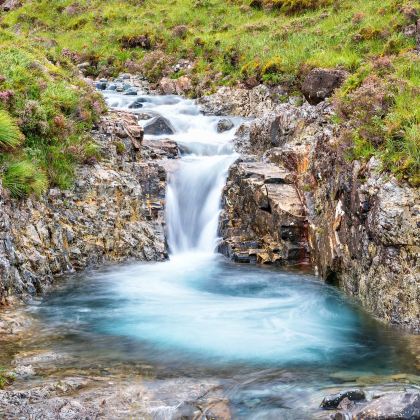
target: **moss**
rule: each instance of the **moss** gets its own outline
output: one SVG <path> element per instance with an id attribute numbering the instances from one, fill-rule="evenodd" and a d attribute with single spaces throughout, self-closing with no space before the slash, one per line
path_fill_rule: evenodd
<path id="1" fill-rule="evenodd" d="M 14 376 L 6 371 L 4 368 L 0 367 L 0 390 L 4 389 L 6 386 L 11 384 L 14 380 Z"/>

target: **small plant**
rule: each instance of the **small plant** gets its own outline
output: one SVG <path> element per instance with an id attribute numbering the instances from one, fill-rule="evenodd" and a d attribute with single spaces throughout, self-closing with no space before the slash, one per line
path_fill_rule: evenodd
<path id="1" fill-rule="evenodd" d="M 124 143 L 120 141 L 118 142 L 117 142 L 115 146 L 116 146 L 116 152 L 118 155 L 122 155 L 126 150 L 126 147 Z"/>
<path id="2" fill-rule="evenodd" d="M 17 125 L 14 121 L 6 111 L 0 111 L 0 148 L 6 149 L 9 148 L 14 148 L 18 146 L 23 140 L 23 136 L 19 129 Z"/>
<path id="3" fill-rule="evenodd" d="M 0 390 L 4 389 L 4 387 L 11 384 L 14 380 L 14 376 L 6 371 L 4 368 L 0 367 Z"/>
<path id="4" fill-rule="evenodd" d="M 48 181 L 47 177 L 43 171 L 31 162 L 27 160 L 24 160 L 12 163 L 5 169 L 2 178 L 3 184 L 5 188 L 8 188 L 14 198 L 23 198 L 31 194 L 39 196 L 47 190 L 48 186 Z"/>

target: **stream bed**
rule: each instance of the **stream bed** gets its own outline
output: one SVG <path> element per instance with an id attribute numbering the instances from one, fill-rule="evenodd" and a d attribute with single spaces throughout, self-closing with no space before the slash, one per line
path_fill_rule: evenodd
<path id="1" fill-rule="evenodd" d="M 157 263 L 135 263 L 104 267 L 69 276 L 43 297 L 35 299 L 22 311 L 31 323 L 32 333 L 17 341 L 3 342 L 0 364 L 8 364 L 13 357 L 22 371 L 14 386 L 41 385 L 46 379 L 83 378 L 89 382 L 80 388 L 88 390 L 83 405 L 102 398 L 116 409 L 112 418 L 197 418 L 197 410 L 217 412 L 218 418 L 259 419 L 284 419 L 327 418 L 328 414 L 318 408 L 323 396 L 347 387 L 361 386 L 373 395 L 378 389 L 416 387 L 419 383 L 415 351 L 417 338 L 384 326 L 367 314 L 335 288 L 324 284 L 307 268 L 285 269 L 236 264 L 215 253 L 220 200 L 229 167 L 237 157 L 229 141 L 241 120 L 232 118 L 233 127 L 221 134 L 216 130 L 219 117 L 203 116 L 194 102 L 176 97 L 144 97 L 141 111 L 163 116 L 169 121 L 174 133 L 148 136 L 149 139 L 171 138 L 177 141 L 183 151 L 177 170 L 170 175 L 166 200 L 166 218 L 170 260 Z M 117 93 L 105 92 L 108 104 L 117 109 L 128 109 L 134 99 Z"/>

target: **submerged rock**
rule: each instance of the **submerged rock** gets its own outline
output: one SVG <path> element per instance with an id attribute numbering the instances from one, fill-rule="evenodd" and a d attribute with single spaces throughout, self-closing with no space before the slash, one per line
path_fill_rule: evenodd
<path id="1" fill-rule="evenodd" d="M 172 134 L 176 133 L 170 122 L 165 118 L 161 116 L 158 116 L 154 118 L 144 126 L 144 133 L 147 135 L 158 135 Z"/>
<path id="2" fill-rule="evenodd" d="M 231 130 L 234 126 L 233 122 L 229 119 L 227 118 L 223 118 L 219 120 L 217 124 L 217 132 L 221 133 L 227 131 Z"/>

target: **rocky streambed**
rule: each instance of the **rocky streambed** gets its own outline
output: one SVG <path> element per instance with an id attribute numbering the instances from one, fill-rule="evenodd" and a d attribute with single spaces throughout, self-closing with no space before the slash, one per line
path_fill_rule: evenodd
<path id="1" fill-rule="evenodd" d="M 114 110 L 104 117 L 93 135 L 102 149 L 103 161 L 82 167 L 74 191 L 52 191 L 40 202 L 15 203 L 2 190 L 3 238 L 0 250 L 2 269 L 1 298 L 44 291 L 55 276 L 68 274 L 42 297 L 31 300 L 30 305 L 3 310 L 0 317 L 0 364 L 13 372 L 14 381 L 0 393 L 0 414 L 7 418 L 212 418 L 369 419 L 420 417 L 418 337 L 383 325 L 330 284 L 325 285 L 313 272 L 342 288 L 378 318 L 416 330 L 418 326 L 417 240 L 415 233 L 418 192 L 380 174 L 373 159 L 367 166 L 344 161 L 337 146 L 339 134 L 328 118 L 332 112 L 327 103 L 316 105 L 280 104 L 276 92 L 262 86 L 249 90 L 221 89 L 217 94 L 198 100 L 205 117 L 193 103 L 174 96 L 147 98 L 144 82 L 125 76 L 111 83 L 104 80 L 99 82 Z M 208 253 L 217 234 L 217 212 L 221 209 L 219 251 L 242 265 Z M 168 216 L 166 191 L 175 192 Z M 134 261 L 159 261 L 168 258 L 168 242 L 172 252 L 171 261 L 140 263 Z M 233 160 L 222 195 L 224 171 Z M 262 268 L 248 263 L 266 263 Z"/>

